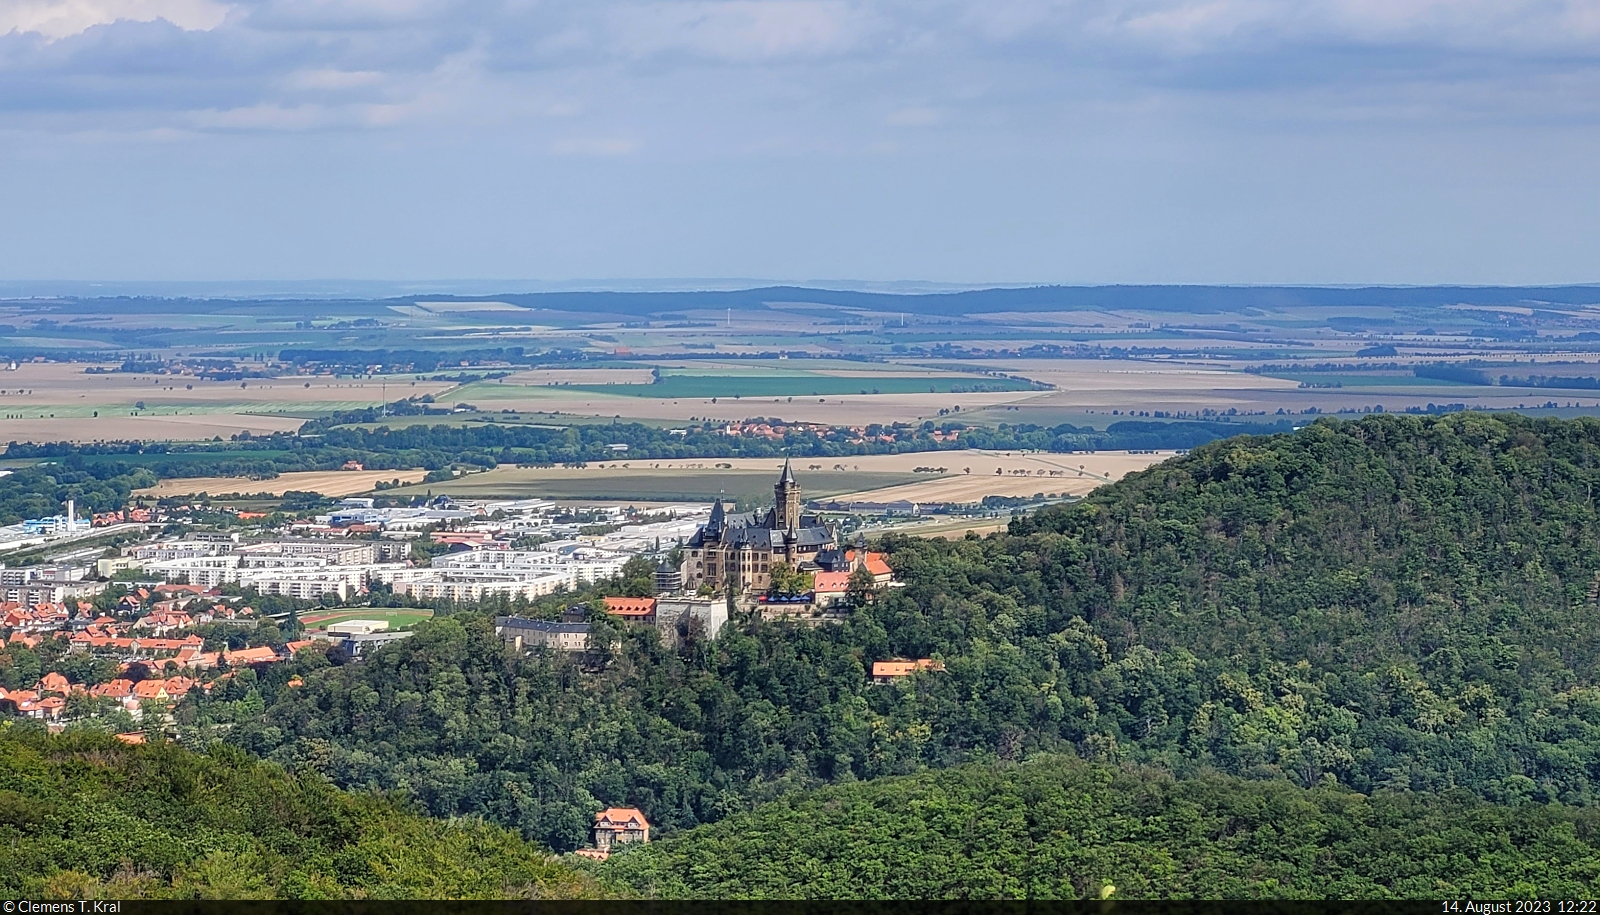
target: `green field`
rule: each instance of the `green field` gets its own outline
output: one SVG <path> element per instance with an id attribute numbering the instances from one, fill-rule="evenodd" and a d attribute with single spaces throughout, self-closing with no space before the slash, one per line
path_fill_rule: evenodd
<path id="1" fill-rule="evenodd" d="M 434 613 L 429 609 L 378 609 L 339 610 L 326 614 L 311 612 L 302 616 L 301 620 L 305 625 L 317 628 L 321 628 L 331 624 L 353 620 L 380 620 L 387 621 L 391 629 L 401 629 L 430 618 Z"/>
<path id="2" fill-rule="evenodd" d="M 284 449 L 269 450 L 232 450 L 126 454 L 102 454 L 84 455 L 83 460 L 87 463 L 122 463 L 137 466 L 145 466 L 169 463 L 184 463 L 241 460 L 269 460 L 289 454 Z"/>
<path id="3" fill-rule="evenodd" d="M 683 471 L 571 470 L 547 469 L 476 474 L 447 482 L 414 485 L 387 491 L 386 495 L 406 497 L 428 493 L 466 498 L 529 497 L 575 500 L 615 500 L 708 502 L 720 496 L 726 500 L 747 499 L 771 501 L 774 475 L 769 471 Z M 820 474 L 807 479 L 806 497 L 813 498 L 862 491 L 927 480 L 926 474 L 867 472 Z"/>
<path id="4" fill-rule="evenodd" d="M 871 394 L 953 393 L 981 391 L 1024 391 L 1033 388 L 1028 382 L 1005 378 L 985 377 L 930 376 L 843 377 L 813 374 L 689 375 L 667 374 L 658 382 L 651 384 L 581 385 L 562 386 L 566 390 L 579 390 L 591 393 L 668 399 L 764 397 L 783 396 L 829 396 Z"/>
<path id="5" fill-rule="evenodd" d="M 1282 372 L 1264 373 L 1264 377 L 1271 377 L 1298 383 L 1317 385 L 1330 385 L 1337 384 L 1344 388 L 1358 388 L 1365 389 L 1380 388 L 1411 392 L 1418 392 L 1439 389 L 1471 388 L 1476 386 L 1460 382 L 1429 378 L 1419 378 L 1408 371 L 1403 373 L 1393 372 L 1345 372 L 1311 373 Z"/>

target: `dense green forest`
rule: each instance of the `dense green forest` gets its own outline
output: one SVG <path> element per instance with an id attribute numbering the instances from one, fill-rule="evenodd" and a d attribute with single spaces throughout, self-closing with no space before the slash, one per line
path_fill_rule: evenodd
<path id="1" fill-rule="evenodd" d="M 147 469 L 117 464 L 98 464 L 75 458 L 60 462 L 21 468 L 0 477 L 0 525 L 10 525 L 27 518 L 41 518 L 63 514 L 67 500 L 75 500 L 78 513 L 122 509 L 134 489 L 155 484 L 157 476 Z"/>
<path id="2" fill-rule="evenodd" d="M 200 755 L 171 744 L 128 746 L 102 735 L 85 734 L 51 737 L 18 724 L 0 723 L 0 894 L 8 898 L 56 899 L 201 898 L 221 899 L 462 898 L 593 898 L 602 894 L 594 880 L 559 863 L 507 830 L 473 821 L 439 822 L 408 813 L 386 798 L 340 793 L 315 773 L 291 775 L 220 744 Z"/>
<path id="3" fill-rule="evenodd" d="M 1221 441 L 1100 490 L 1082 502 L 1016 520 L 1008 534 L 950 542 L 889 537 L 884 544 L 905 587 L 875 596 L 839 625 L 810 629 L 736 618 L 719 638 L 664 649 L 651 629 L 622 628 L 608 651 L 586 658 L 512 654 L 493 636 L 488 613 L 464 613 L 421 626 L 417 635 L 354 665 L 278 665 L 245 691 L 224 691 L 179 714 L 285 766 L 311 765 L 343 786 L 405 790 L 437 816 L 483 815 L 563 851 L 583 843 L 592 811 L 610 804 L 638 805 L 668 832 L 722 819 L 789 790 L 1052 751 L 1105 761 L 1151 763 L 1182 774 L 1211 768 L 1253 779 L 1376 790 L 1468 791 L 1493 801 L 1595 805 L 1600 787 L 1600 611 L 1595 604 L 1600 538 L 1593 493 L 1600 476 L 1600 423 L 1465 413 L 1438 418 L 1375 416 L 1356 422 L 1322 421 L 1291 435 Z M 942 657 L 946 666 L 885 687 L 868 682 L 871 661 L 895 657 Z M 304 688 L 282 688 L 292 673 L 305 675 Z"/>
<path id="4" fill-rule="evenodd" d="M 1183 780 L 1146 768 L 1116 768 L 1059 756 L 1044 756 L 1019 764 L 973 765 L 792 795 L 711 825 L 622 852 L 608 860 L 601 873 L 646 895 L 668 898 L 871 899 L 1143 898 L 1266 899 L 1589 898 L 1600 875 L 1600 810 L 1558 806 L 1494 807 L 1460 790 L 1441 795 L 1383 792 L 1368 796 L 1329 786 L 1310 789 L 1215 775 Z"/>

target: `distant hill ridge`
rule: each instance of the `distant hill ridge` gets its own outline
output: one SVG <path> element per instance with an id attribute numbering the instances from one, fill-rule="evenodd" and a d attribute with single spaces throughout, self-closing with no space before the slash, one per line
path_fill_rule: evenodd
<path id="1" fill-rule="evenodd" d="M 497 301 L 557 311 L 647 314 L 683 309 L 766 308 L 768 303 L 818 304 L 885 312 L 947 316 L 991 312 L 1035 312 L 1097 309 L 1201 313 L 1237 312 L 1249 309 L 1318 306 L 1389 306 L 1434 307 L 1463 303 L 1482 305 L 1525 305 L 1532 302 L 1572 305 L 1600 302 L 1600 286 L 1500 287 L 1446 286 L 1417 287 L 1215 286 L 1160 285 L 1050 286 L 995 288 L 951 292 L 904 294 L 775 286 L 733 291 L 675 292 L 550 292 L 463 297 L 453 296 L 411 297 L 407 300 L 452 301 Z"/>
<path id="2" fill-rule="evenodd" d="M 688 310 L 765 309 L 771 303 L 826 305 L 887 313 L 940 316 L 1002 312 L 1041 312 L 1071 310 L 1120 310 L 1212 314 L 1295 307 L 1342 307 L 1375 306 L 1430 308 L 1459 304 L 1490 306 L 1567 306 L 1600 303 L 1600 285 L 1540 286 L 1401 286 L 1051 285 L 985 288 L 945 292 L 896 293 L 779 285 L 731 290 L 506 292 L 482 295 L 427 294 L 396 296 L 274 296 L 255 299 L 248 297 L 64 296 L 62 300 L 93 302 L 107 312 L 182 311 L 185 302 L 231 311 L 259 301 L 280 309 L 302 304 L 375 305 L 426 302 L 504 302 L 527 308 L 581 314 L 654 315 Z"/>

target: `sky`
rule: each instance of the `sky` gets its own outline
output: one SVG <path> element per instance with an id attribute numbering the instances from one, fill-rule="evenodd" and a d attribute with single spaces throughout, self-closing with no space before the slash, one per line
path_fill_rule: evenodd
<path id="1" fill-rule="evenodd" d="M 446 280 L 543 282 L 742 277 L 779 281 L 982 283 L 1562 283 L 1600 280 L 1600 0 L 0 0 L 0 281 Z"/>

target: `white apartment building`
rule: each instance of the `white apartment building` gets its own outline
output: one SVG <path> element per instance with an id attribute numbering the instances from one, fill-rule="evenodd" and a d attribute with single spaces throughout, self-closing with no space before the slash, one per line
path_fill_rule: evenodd
<path id="1" fill-rule="evenodd" d="M 330 592 L 346 598 L 365 589 L 370 580 L 383 580 L 392 572 L 407 568 L 399 564 L 342 564 L 339 560 L 363 553 L 350 554 L 334 552 L 324 556 L 284 554 L 267 551 L 241 552 L 221 555 L 185 558 L 147 564 L 145 568 L 169 581 L 181 580 L 208 588 L 228 583 L 255 589 L 261 593 L 315 600 Z"/>
<path id="2" fill-rule="evenodd" d="M 541 576 L 554 573 L 567 574 L 571 587 L 603 581 L 617 575 L 630 557 L 625 554 L 579 547 L 563 551 L 537 550 L 476 550 L 442 555 L 433 558 L 432 566 L 439 571 L 490 573 L 502 577 Z"/>
<path id="3" fill-rule="evenodd" d="M 460 575 L 433 570 L 432 577 L 393 583 L 395 594 L 409 595 L 420 600 L 440 599 L 461 602 L 476 602 L 491 596 L 503 596 L 510 599 L 521 598 L 532 599 L 554 593 L 559 590 L 571 587 L 571 576 L 559 573 L 543 575 L 526 575 L 515 578 Z"/>
<path id="4" fill-rule="evenodd" d="M 271 556 L 316 559 L 332 565 L 368 565 L 377 561 L 375 542 L 344 542 L 332 540 L 286 540 L 255 543 L 237 548 L 239 554 L 254 557 Z"/>

